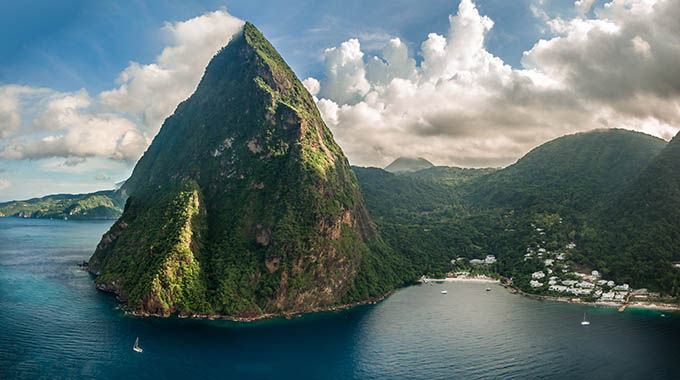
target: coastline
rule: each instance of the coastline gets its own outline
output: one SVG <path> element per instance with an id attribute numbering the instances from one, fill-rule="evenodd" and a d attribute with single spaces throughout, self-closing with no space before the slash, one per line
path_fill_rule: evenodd
<path id="1" fill-rule="evenodd" d="M 463 282 L 486 283 L 492 283 L 499 284 L 502 282 L 498 279 L 495 279 L 487 276 L 483 276 L 467 277 L 449 277 L 441 279 L 427 278 L 421 278 L 418 282 L 422 283 L 435 282 Z"/>
<path id="2" fill-rule="evenodd" d="M 270 319 L 281 318 L 290 319 L 313 313 L 339 311 L 349 309 L 358 306 L 373 304 L 374 305 L 388 297 L 399 288 L 395 288 L 383 296 L 363 301 L 360 301 L 348 304 L 333 306 L 318 307 L 305 311 L 293 312 L 270 313 L 251 316 L 239 316 L 216 314 L 178 314 L 172 313 L 165 315 L 154 313 L 149 313 L 130 309 L 125 302 L 116 291 L 99 285 L 95 287 L 100 291 L 113 295 L 119 303 L 116 308 L 123 311 L 125 315 L 137 317 L 148 317 L 167 318 L 176 317 L 181 319 L 214 320 L 224 320 L 236 322 L 252 322 Z"/>
<path id="3" fill-rule="evenodd" d="M 621 308 L 625 309 L 629 308 L 638 309 L 656 310 L 665 311 L 680 312 L 680 305 L 676 304 L 670 304 L 661 302 L 651 303 L 641 302 L 637 301 L 633 302 L 622 302 L 600 301 L 584 301 L 577 298 L 538 295 L 526 293 L 510 285 L 503 284 L 502 286 L 507 289 L 510 293 L 531 298 L 538 300 L 542 300 L 566 303 L 593 306 L 608 307 L 620 309 Z"/>
<path id="4" fill-rule="evenodd" d="M 422 284 L 426 284 L 430 282 L 443 283 L 467 282 L 470 283 L 490 283 L 499 284 L 511 293 L 538 300 L 542 300 L 558 302 L 584 305 L 616 308 L 622 311 L 628 308 L 665 311 L 680 312 L 680 304 L 672 304 L 661 302 L 643 302 L 639 301 L 627 302 L 597 301 L 585 301 L 578 298 L 549 296 L 526 293 L 511 285 L 513 284 L 507 279 L 502 277 L 498 279 L 482 275 L 471 277 L 467 276 L 461 277 L 450 277 L 438 279 L 422 277 L 417 281 Z"/>

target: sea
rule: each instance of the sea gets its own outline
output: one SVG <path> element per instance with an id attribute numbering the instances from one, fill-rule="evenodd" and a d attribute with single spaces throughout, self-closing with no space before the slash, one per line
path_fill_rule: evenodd
<path id="1" fill-rule="evenodd" d="M 112 221 L 76 221 L 0 218 L 0 379 L 180 379 L 474 379 L 680 379 L 680 315 L 669 312 L 629 309 L 620 314 L 616 309 L 535 300 L 512 294 L 498 285 L 455 283 L 414 285 L 400 289 L 380 303 L 343 311 L 318 313 L 291 319 L 276 319 L 246 323 L 168 318 L 131 317 L 118 310 L 114 296 L 96 290 L 91 276 L 76 265 L 88 259 L 102 235 L 110 226 Z M 131 350 L 137 337 L 144 353 Z M 584 312 L 591 325 L 581 327 Z"/>

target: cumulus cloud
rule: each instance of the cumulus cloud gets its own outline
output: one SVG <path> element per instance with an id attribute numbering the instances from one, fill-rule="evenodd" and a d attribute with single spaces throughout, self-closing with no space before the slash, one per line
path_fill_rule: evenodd
<path id="1" fill-rule="evenodd" d="M 461 0 L 457 15 L 449 16 L 450 28 L 446 37 L 432 32 L 420 47 L 421 63 L 416 65 L 405 45 L 397 39 L 390 40 L 380 57 L 366 57 L 358 40 L 352 39 L 325 51 L 325 77 L 317 85 L 313 78 L 305 80 L 319 97 L 317 104 L 324 118 L 352 162 L 359 165 L 384 165 L 398 156 L 422 156 L 440 164 L 468 166 L 496 166 L 509 164 L 540 143 L 568 133 L 606 127 L 620 127 L 639 130 L 665 138 L 673 136 L 680 125 L 680 37 L 680 23 L 674 15 L 680 14 L 680 2 L 667 0 L 614 0 L 595 10 L 592 20 L 580 15 L 571 20 L 544 18 L 554 37 L 539 42 L 524 54 L 521 68 L 512 68 L 486 49 L 485 40 L 494 22 L 480 13 L 471 0 Z M 574 5 L 587 13 L 593 1 L 581 1 Z"/>
<path id="2" fill-rule="evenodd" d="M 128 115 L 134 115 L 140 122 L 143 134 L 148 138 L 153 138 L 160 128 L 162 123 L 174 110 L 176 106 L 194 91 L 207 65 L 216 52 L 230 41 L 232 36 L 243 27 L 244 22 L 223 10 L 219 10 L 185 21 L 165 25 L 164 29 L 169 33 L 174 44 L 165 48 L 154 63 L 145 65 L 133 62 L 122 72 L 118 79 L 120 87 L 100 94 L 102 104 L 110 106 L 118 112 Z"/>
<path id="3" fill-rule="evenodd" d="M 243 21 L 232 16 L 223 9 L 180 22 L 169 23 L 164 26 L 172 41 L 151 64 L 130 63 L 117 79 L 118 87 L 101 93 L 93 97 L 84 90 L 66 93 L 52 90 L 10 85 L 0 86 L 0 159 L 36 159 L 52 157 L 65 157 L 65 166 L 74 166 L 84 162 L 84 158 L 96 156 L 119 160 L 134 161 L 141 155 L 158 131 L 164 119 L 172 113 L 177 105 L 194 91 L 209 61 L 220 48 L 228 43 L 234 34 L 241 30 Z"/>

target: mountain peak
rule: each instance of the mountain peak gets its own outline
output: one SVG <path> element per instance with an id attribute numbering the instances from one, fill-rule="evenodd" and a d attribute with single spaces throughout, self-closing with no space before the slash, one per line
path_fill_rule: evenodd
<path id="1" fill-rule="evenodd" d="M 412 172 L 432 167 L 434 166 L 432 163 L 425 159 L 420 157 L 399 157 L 387 166 L 385 168 L 386 171 L 394 173 L 405 172 Z"/>
<path id="2" fill-rule="evenodd" d="M 141 313 L 176 314 L 212 313 L 243 317 L 253 317 L 275 313 L 299 313 L 349 302 L 363 301 L 384 295 L 395 285 L 393 276 L 380 274 L 383 268 L 390 268 L 389 258 L 377 256 L 386 252 L 366 209 L 356 178 L 346 158 L 322 119 L 311 96 L 277 51 L 252 24 L 246 23 L 240 33 L 211 60 L 194 94 L 178 106 L 174 114 L 167 119 L 151 145 L 139 161 L 123 188 L 130 196 L 123 215 L 103 238 L 91 260 L 90 269 L 96 273 L 99 286 L 116 292 L 135 310 Z"/>

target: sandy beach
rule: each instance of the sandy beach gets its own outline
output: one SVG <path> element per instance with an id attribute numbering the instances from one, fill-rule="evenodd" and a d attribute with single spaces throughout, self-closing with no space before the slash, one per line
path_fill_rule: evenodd
<path id="1" fill-rule="evenodd" d="M 421 283 L 436 282 L 465 282 L 488 283 L 500 283 L 500 280 L 489 277 L 483 276 L 476 276 L 474 277 L 449 277 L 441 279 L 427 278 L 429 279 L 421 279 L 420 281 Z"/>

